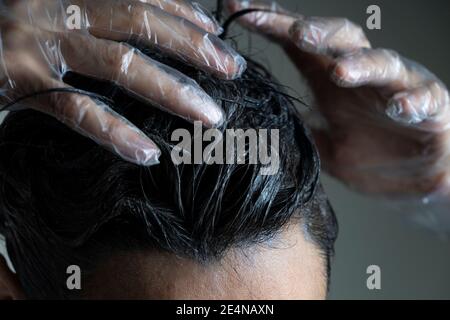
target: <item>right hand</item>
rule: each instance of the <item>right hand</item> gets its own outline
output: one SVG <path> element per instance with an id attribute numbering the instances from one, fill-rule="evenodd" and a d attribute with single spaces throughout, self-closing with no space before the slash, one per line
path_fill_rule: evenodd
<path id="1" fill-rule="evenodd" d="M 155 47 L 170 56 L 224 79 L 233 79 L 241 75 L 246 66 L 245 60 L 213 33 L 221 32 L 217 23 L 196 4 L 183 0 L 98 0 L 94 1 L 80 0 L 11 0 L 4 3 L 0 16 L 0 83 L 1 87 L 0 106 L 24 96 L 49 89 L 70 87 L 62 80 L 65 72 L 70 71 L 96 78 L 113 82 L 147 102 L 192 121 L 198 120 L 209 126 L 219 125 L 223 119 L 223 111 L 194 81 L 181 73 L 144 55 L 134 48 L 121 42 L 134 39 L 150 47 Z M 21 105 L 50 114 L 71 128 L 113 151 L 124 159 L 140 165 L 157 164 L 160 152 L 157 146 L 136 127 L 102 103 L 77 93 L 54 92 L 23 100 Z M 81 30 L 69 30 L 66 25 L 66 10 L 71 5 L 77 5 L 81 10 Z"/>
<path id="2" fill-rule="evenodd" d="M 392 50 L 372 48 L 362 28 L 345 18 L 309 17 L 285 10 L 273 2 L 269 5 L 260 1 L 228 0 L 226 4 L 231 14 L 247 9 L 261 10 L 242 16 L 239 20 L 244 26 L 280 44 L 307 81 L 315 98 L 313 112 L 319 115 L 320 120 L 310 124 L 324 169 L 330 174 L 356 190 L 393 197 L 403 196 L 423 197 L 431 194 L 447 196 L 450 192 L 450 95 L 444 83 L 419 63 L 404 58 Z"/>

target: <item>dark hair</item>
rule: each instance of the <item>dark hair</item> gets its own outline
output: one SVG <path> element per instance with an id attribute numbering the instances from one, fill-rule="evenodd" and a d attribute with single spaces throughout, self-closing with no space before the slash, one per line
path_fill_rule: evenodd
<path id="1" fill-rule="evenodd" d="M 176 68 L 197 81 L 201 87 L 221 105 L 226 113 L 226 121 L 220 129 L 232 128 L 279 129 L 279 147 L 280 167 L 277 174 L 264 176 L 259 174 L 260 164 L 190 165 L 175 165 L 170 158 L 171 148 L 170 135 L 176 128 L 185 128 L 192 132 L 193 124 L 145 105 L 112 85 L 70 74 L 66 80 L 72 84 L 112 98 L 115 103 L 114 109 L 132 122 L 157 143 L 162 151 L 161 164 L 151 167 L 142 167 L 126 162 L 88 139 L 78 135 L 50 116 L 30 110 L 14 112 L 8 115 L 0 130 L 0 233 L 5 236 L 8 252 L 26 293 L 29 298 L 70 298 L 72 294 L 66 288 L 66 268 L 70 265 L 79 265 L 84 271 L 93 269 L 99 261 L 119 250 L 142 249 L 154 249 L 163 250 L 204 262 L 221 258 L 230 247 L 247 246 L 268 240 L 275 235 L 295 216 L 299 219 L 299 233 L 302 226 L 328 259 L 332 253 L 337 231 L 335 216 L 318 184 L 320 167 L 316 149 L 295 110 L 293 99 L 288 96 L 264 68 L 248 59 L 248 68 L 241 79 L 232 81 L 218 80 L 205 73 L 166 58 L 157 59 Z"/>

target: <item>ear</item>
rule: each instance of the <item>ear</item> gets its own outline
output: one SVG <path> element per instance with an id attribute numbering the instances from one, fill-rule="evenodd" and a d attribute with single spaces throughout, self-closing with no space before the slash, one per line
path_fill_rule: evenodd
<path id="1" fill-rule="evenodd" d="M 0 300 L 20 300 L 25 299 L 22 288 L 16 274 L 15 274 L 10 270 L 4 257 L 0 253 Z"/>

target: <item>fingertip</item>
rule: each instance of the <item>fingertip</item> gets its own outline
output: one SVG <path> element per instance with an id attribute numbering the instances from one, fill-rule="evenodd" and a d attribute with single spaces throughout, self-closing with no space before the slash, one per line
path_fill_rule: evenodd
<path id="1" fill-rule="evenodd" d="M 124 159 L 139 165 L 146 166 L 151 166 L 159 164 L 159 159 L 161 155 L 161 151 L 152 140 L 142 133 L 139 133 L 137 139 L 131 142 L 128 147 L 134 150 L 131 152 L 132 156 L 130 157 L 128 152 L 122 153 L 119 152 L 119 155 Z"/>
<path id="2" fill-rule="evenodd" d="M 123 118 L 118 118 L 120 124 L 116 128 L 112 127 L 109 136 L 109 143 L 115 153 L 123 159 L 129 162 L 144 166 L 150 166 L 158 164 L 161 152 L 157 145 L 143 132 L 138 128 Z"/>
<path id="3" fill-rule="evenodd" d="M 202 5 L 197 2 L 192 2 L 191 4 L 195 11 L 197 18 L 201 23 L 204 26 L 205 30 L 215 35 L 220 35 L 223 31 L 223 29 L 213 15 L 209 13 L 209 11 L 202 6 Z"/>
<path id="4" fill-rule="evenodd" d="M 388 105 L 385 112 L 388 117 L 395 121 L 398 121 L 403 118 L 401 116 L 403 112 L 403 108 L 401 102 L 395 99 L 391 99 L 388 103 Z"/>
<path id="5" fill-rule="evenodd" d="M 347 70 L 345 65 L 339 62 L 335 64 L 333 70 L 333 76 L 340 79 L 345 79 L 347 75 Z"/>
<path id="6" fill-rule="evenodd" d="M 349 75 L 351 74 L 345 65 L 346 64 L 340 63 L 336 63 L 332 68 L 330 79 L 336 84 L 341 87 L 351 87 L 354 85 L 355 79 Z"/>
<path id="7" fill-rule="evenodd" d="M 220 78 L 227 80 L 234 80 L 240 77 L 245 71 L 247 67 L 247 63 L 244 57 L 241 55 L 228 44 L 214 35 L 207 34 L 203 41 L 203 47 L 210 51 L 205 50 L 204 55 L 207 59 L 203 64 L 205 69 L 209 69 Z M 209 50 L 212 46 L 215 50 Z"/>
<path id="8" fill-rule="evenodd" d="M 212 100 L 214 99 L 208 97 L 205 103 L 201 108 L 198 115 L 195 120 L 199 120 L 206 126 L 204 127 L 213 128 L 219 127 L 224 123 L 226 116 L 224 110 L 218 105 Z"/>
<path id="9" fill-rule="evenodd" d="M 221 36 L 219 35 L 223 34 L 224 30 L 220 25 L 216 25 L 218 26 L 214 28 L 211 33 L 212 33 L 217 36 Z"/>
<path id="10" fill-rule="evenodd" d="M 397 122 L 409 125 L 417 124 L 423 122 L 427 117 L 426 113 L 416 110 L 408 98 L 408 93 L 401 92 L 391 98 L 386 109 L 386 113 L 388 117 Z"/>
<path id="11" fill-rule="evenodd" d="M 215 128 L 220 127 L 225 121 L 226 116 L 225 113 L 221 107 L 217 106 L 208 116 L 209 120 L 209 122 L 207 125 L 208 127 Z"/>
<path id="12" fill-rule="evenodd" d="M 140 154 L 137 154 L 138 164 L 145 166 L 152 166 L 160 164 L 160 163 L 159 159 L 161 155 L 161 151 L 158 149 L 143 149 L 145 150 L 141 150 Z"/>
<path id="13" fill-rule="evenodd" d="M 230 68 L 233 70 L 230 75 L 229 78 L 229 80 L 234 80 L 242 76 L 242 74 L 246 71 L 247 67 L 247 62 L 244 57 L 238 54 L 234 57 L 234 67 Z"/>
<path id="14" fill-rule="evenodd" d="M 215 100 L 208 95 L 203 89 L 197 86 L 191 86 L 191 85 L 181 91 L 185 92 L 177 98 L 179 98 L 172 108 L 167 109 L 173 113 L 181 117 L 190 122 L 200 121 L 205 127 L 218 127 L 224 123 L 226 116 L 224 110 L 217 104 Z"/>
<path id="15" fill-rule="evenodd" d="M 351 88 L 358 87 L 366 85 L 373 75 L 371 70 L 363 62 L 359 61 L 359 56 L 349 55 L 341 58 L 335 61 L 335 62 L 331 67 L 331 80 L 335 82 L 339 86 L 346 88 Z"/>
<path id="16" fill-rule="evenodd" d="M 304 51 L 312 53 L 319 53 L 319 47 L 318 49 L 319 41 L 319 36 L 318 30 L 312 29 L 302 20 L 296 20 L 289 29 L 288 33 L 291 39 L 297 47 Z"/>

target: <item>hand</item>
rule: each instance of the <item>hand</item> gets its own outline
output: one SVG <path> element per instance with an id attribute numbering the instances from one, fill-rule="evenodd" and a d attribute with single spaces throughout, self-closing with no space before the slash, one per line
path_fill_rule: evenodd
<path id="1" fill-rule="evenodd" d="M 449 94 L 445 85 L 430 72 L 418 64 L 403 58 L 394 51 L 383 49 L 373 49 L 361 28 L 345 18 L 304 17 L 286 11 L 273 4 L 270 8 L 274 13 L 260 11 L 248 14 L 239 19 L 244 26 L 265 36 L 281 45 L 298 68 L 307 79 L 316 99 L 314 109 L 320 113 L 322 125 L 312 127 L 314 136 L 319 149 L 324 169 L 347 184 L 361 191 L 391 195 L 421 195 L 433 192 L 448 192 L 450 171 L 450 130 Z M 269 9 L 266 5 L 250 1 L 229 0 L 226 4 L 231 13 L 250 8 Z"/>
<path id="2" fill-rule="evenodd" d="M 142 54 L 136 49 L 120 42 L 133 39 L 182 61 L 188 63 L 224 79 L 234 79 L 244 71 L 246 64 L 244 59 L 212 33 L 220 32 L 220 26 L 197 5 L 181 0 L 148 0 L 140 2 L 136 0 L 16 0 L 6 2 L 0 16 L 1 50 L 0 79 L 1 83 L 0 104 L 5 105 L 21 97 L 49 89 L 70 87 L 62 81 L 65 72 L 69 71 L 113 82 L 147 102 L 190 120 L 199 120 L 208 126 L 219 125 L 223 119 L 223 111 L 195 82 L 179 72 Z M 160 152 L 157 146 L 139 130 L 104 104 L 85 95 L 63 92 L 54 92 L 21 101 L 22 105 L 50 114 L 70 127 L 115 152 L 126 160 L 142 165 L 151 165 L 157 163 Z M 68 30 L 66 9 L 71 5 L 77 5 L 81 10 L 81 30 Z"/>

